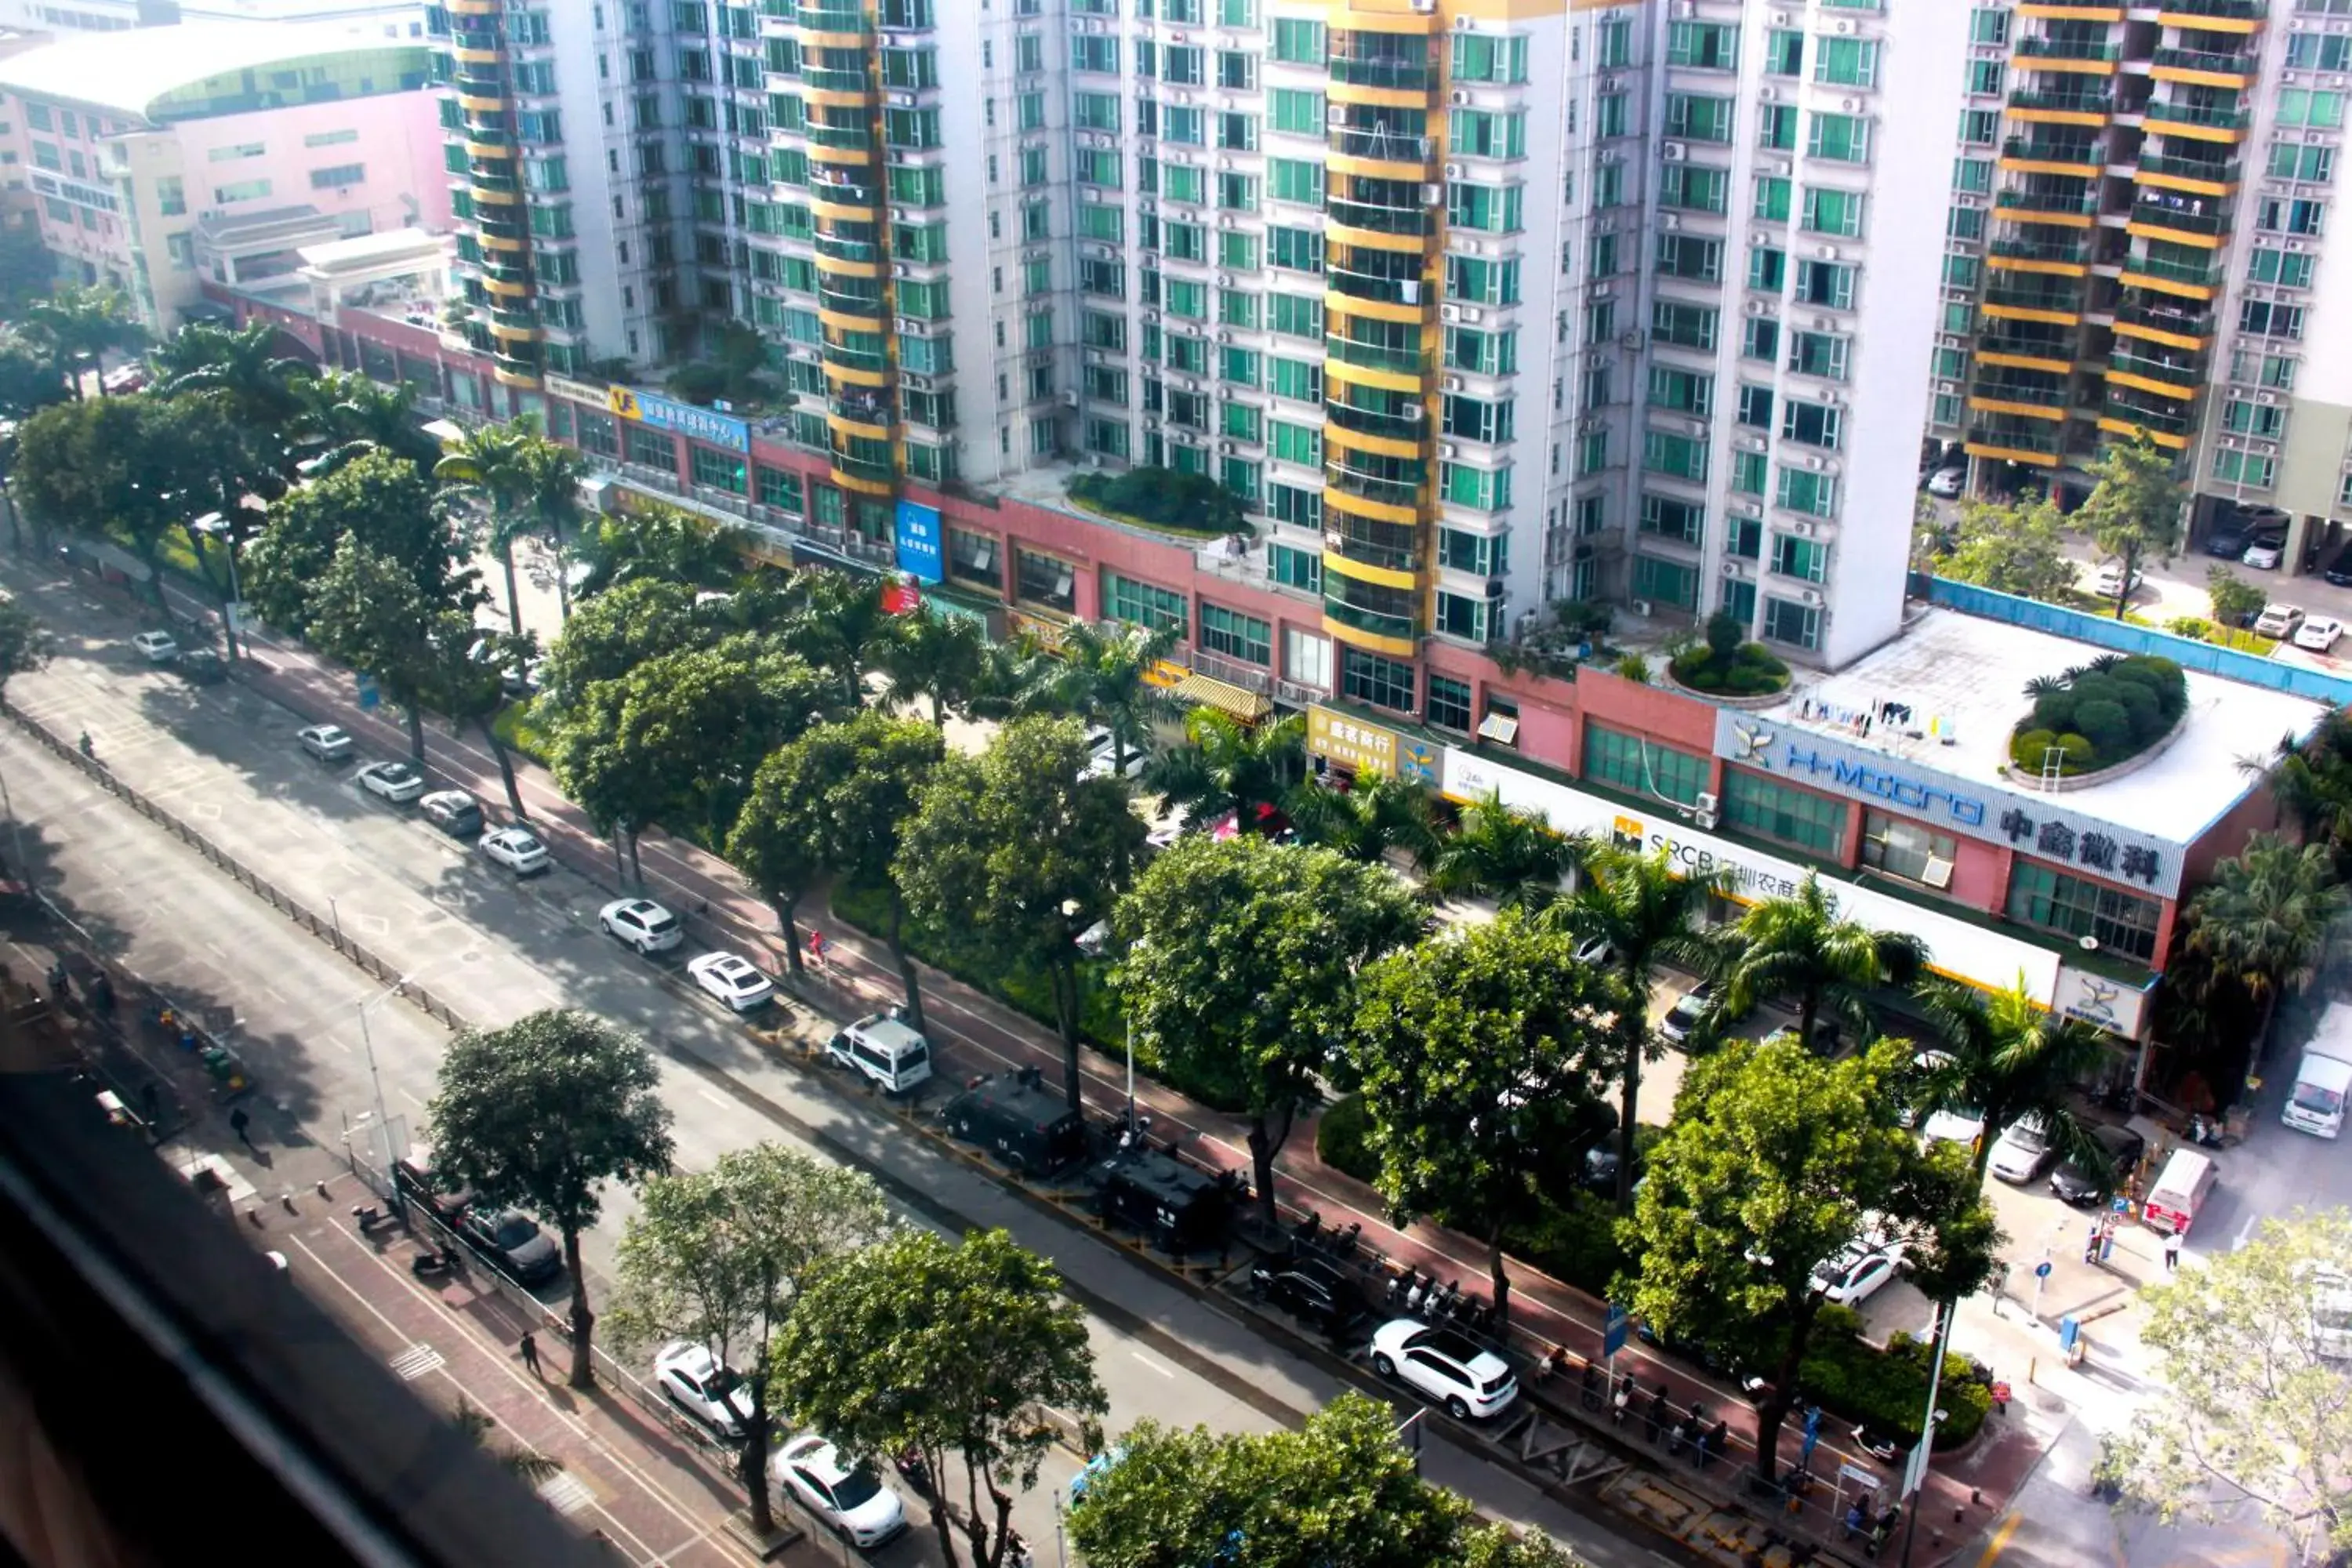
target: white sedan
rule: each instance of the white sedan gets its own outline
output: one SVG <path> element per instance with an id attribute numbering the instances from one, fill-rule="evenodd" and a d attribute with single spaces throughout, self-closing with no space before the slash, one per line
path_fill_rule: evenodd
<path id="1" fill-rule="evenodd" d="M 751 1011 L 772 1001 L 776 991 L 772 981 L 744 958 L 732 952 L 714 952 L 702 954 L 688 963 L 687 972 L 702 989 L 740 1014 Z"/>
<path id="2" fill-rule="evenodd" d="M 1948 468 L 1937 471 L 1928 479 L 1927 489 L 1931 495 L 1940 499 L 1955 499 L 1959 495 L 1966 478 L 1966 469 L 1958 468 Z"/>
<path id="3" fill-rule="evenodd" d="M 2258 635 L 2273 638 L 2285 638 L 2299 626 L 2306 616 L 2300 607 L 2282 603 L 2272 603 L 2265 605 L 2252 628 Z"/>
<path id="4" fill-rule="evenodd" d="M 358 770 L 356 778 L 363 789 L 387 801 L 401 804 L 415 801 L 425 793 L 426 780 L 406 763 L 389 761 L 369 763 Z"/>
<path id="5" fill-rule="evenodd" d="M 667 1397 L 695 1418 L 724 1436 L 742 1436 L 754 1413 L 749 1385 L 731 1369 L 722 1364 L 706 1345 L 685 1341 L 672 1341 L 657 1352 L 654 1364 L 658 1384 Z"/>
<path id="6" fill-rule="evenodd" d="M 491 861 L 512 871 L 519 877 L 526 877 L 548 870 L 551 865 L 551 857 L 542 842 L 526 827 L 509 826 L 486 833 L 478 841 L 478 848 Z"/>
<path id="7" fill-rule="evenodd" d="M 2123 565 L 2118 563 L 2110 563 L 2100 569 L 2094 582 L 2094 592 L 2102 598 L 2112 599 L 2126 593 Z M 2142 584 L 2142 574 L 2135 570 L 2130 575 L 2129 592 L 2136 594 Z"/>
<path id="8" fill-rule="evenodd" d="M 2295 647 L 2312 651 L 2325 653 L 2330 650 L 2342 635 L 2344 624 L 2336 617 L 2321 616 L 2308 616 L 2294 632 L 2293 638 Z"/>
<path id="9" fill-rule="evenodd" d="M 640 897 L 613 900 L 603 907 L 599 914 L 599 929 L 645 955 L 675 948 L 683 941 L 683 924 L 672 911 L 654 901 Z"/>
<path id="10" fill-rule="evenodd" d="M 149 662 L 159 664 L 170 663 L 179 658 L 180 650 L 175 638 L 171 633 L 160 631 L 146 631 L 138 634 L 131 639 L 133 647 Z"/>
<path id="11" fill-rule="evenodd" d="M 1819 1267 L 1809 1279 L 1810 1287 L 1832 1303 L 1850 1307 L 1857 1307 L 1897 1275 L 1905 1252 L 1900 1244 L 1871 1245 L 1858 1241 Z"/>
<path id="12" fill-rule="evenodd" d="M 2039 1118 L 2029 1115 L 2012 1123 L 1994 1144 L 1988 1163 L 1992 1175 L 2013 1184 L 2026 1184 L 2038 1175 L 2053 1151 L 2049 1133 Z"/>
<path id="13" fill-rule="evenodd" d="M 868 1464 L 845 1467 L 835 1446 L 821 1436 L 803 1434 L 783 1444 L 771 1458 L 770 1475 L 822 1521 L 862 1550 L 870 1550 L 896 1537 L 908 1527 L 904 1506 L 898 1495 L 883 1485 Z"/>

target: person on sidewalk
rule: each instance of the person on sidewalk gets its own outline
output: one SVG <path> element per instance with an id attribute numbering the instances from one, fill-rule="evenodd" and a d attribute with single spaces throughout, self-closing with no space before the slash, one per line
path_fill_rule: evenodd
<path id="1" fill-rule="evenodd" d="M 236 1137 L 251 1152 L 256 1152 L 249 1132 L 250 1119 L 246 1110 L 240 1106 L 232 1110 L 229 1119 L 229 1123 Z"/>
<path id="2" fill-rule="evenodd" d="M 527 1331 L 520 1339 L 519 1348 L 521 1359 L 528 1371 L 536 1378 L 541 1377 L 541 1363 L 534 1333 Z"/>
<path id="3" fill-rule="evenodd" d="M 2163 1261 L 2168 1275 L 2177 1273 L 2183 1237 L 2177 1231 L 2167 1237 L 2163 1249 Z"/>
<path id="4" fill-rule="evenodd" d="M 1668 1423 L 1670 1415 L 1670 1401 L 1666 1385 L 1661 1382 L 1648 1405 L 1646 1415 L 1647 1439 L 1654 1444 L 1657 1443 Z"/>
<path id="5" fill-rule="evenodd" d="M 1849 1541 L 1853 1540 L 1861 1534 L 1865 1527 L 1867 1517 L 1862 1501 L 1858 1499 L 1849 1505 L 1843 1519 L 1843 1539 Z"/>
<path id="6" fill-rule="evenodd" d="M 826 957 L 826 940 L 821 931 L 812 928 L 807 935 L 807 956 L 811 963 L 820 968 L 829 968 L 829 963 Z"/>

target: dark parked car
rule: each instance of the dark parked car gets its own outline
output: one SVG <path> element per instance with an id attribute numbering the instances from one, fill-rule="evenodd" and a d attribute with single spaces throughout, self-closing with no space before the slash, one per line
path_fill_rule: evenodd
<path id="1" fill-rule="evenodd" d="M 457 1222 L 457 1230 L 465 1240 L 527 1287 L 548 1282 L 563 1271 L 563 1260 L 558 1246 L 528 1215 L 512 1208 L 494 1210 L 484 1207 L 469 1207 Z"/>
<path id="2" fill-rule="evenodd" d="M 2339 586 L 2352 586 L 2352 544 L 2347 544 L 2330 557 L 2324 567 L 2323 575 L 2329 584 Z"/>
<path id="3" fill-rule="evenodd" d="M 1147 1147 L 1117 1153 L 1096 1167 L 1095 1209 L 1105 1220 L 1138 1230 L 1162 1250 L 1174 1255 L 1213 1249 L 1222 1246 L 1239 1183 L 1231 1175 L 1212 1175 Z"/>
<path id="4" fill-rule="evenodd" d="M 2093 1129 L 2093 1136 L 2108 1156 L 2109 1169 L 2105 1172 L 2087 1170 L 2072 1159 L 2061 1164 L 2049 1178 L 2050 1190 L 2065 1203 L 2080 1207 L 2104 1203 L 2146 1155 L 2146 1138 L 2126 1126 L 2107 1125 Z"/>
<path id="5" fill-rule="evenodd" d="M 221 683 L 227 679 L 227 668 L 220 655 L 213 649 L 198 647 L 184 649 L 176 662 L 176 668 L 182 677 L 193 683 L 205 685 Z"/>
<path id="6" fill-rule="evenodd" d="M 1034 1067 L 976 1079 L 943 1107 L 940 1117 L 957 1139 L 988 1149 L 1013 1171 L 1025 1174 L 1046 1174 L 1087 1157 L 1087 1150 L 1084 1124 L 1078 1113 L 1070 1110 L 1061 1093 L 1045 1088 Z"/>
<path id="7" fill-rule="evenodd" d="M 1369 1316 L 1365 1299 L 1356 1281 L 1327 1261 L 1310 1256 L 1285 1261 L 1267 1261 L 1253 1268 L 1250 1286 L 1253 1296 L 1336 1338 Z"/>
<path id="8" fill-rule="evenodd" d="M 479 805 L 472 795 L 461 790 L 446 790 L 428 793 L 418 803 L 421 816 L 437 829 L 455 838 L 471 839 L 479 836 L 484 826 L 484 818 Z"/>

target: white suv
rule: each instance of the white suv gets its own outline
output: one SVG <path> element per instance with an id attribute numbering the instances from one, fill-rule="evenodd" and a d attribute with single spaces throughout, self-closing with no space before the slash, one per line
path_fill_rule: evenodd
<path id="1" fill-rule="evenodd" d="M 1491 1417 L 1510 1406 L 1519 1392 L 1515 1374 L 1499 1356 L 1456 1331 L 1428 1326 L 1414 1318 L 1400 1318 L 1383 1324 L 1371 1339 L 1371 1362 L 1381 1376 L 1399 1380 L 1438 1404 L 1457 1420 Z"/>
<path id="2" fill-rule="evenodd" d="M 599 929 L 646 955 L 677 947 L 683 941 L 683 925 L 674 913 L 653 900 L 633 897 L 606 903 L 599 912 Z"/>

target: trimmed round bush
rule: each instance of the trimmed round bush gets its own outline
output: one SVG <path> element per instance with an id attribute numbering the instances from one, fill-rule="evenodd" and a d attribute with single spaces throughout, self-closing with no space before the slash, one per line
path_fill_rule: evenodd
<path id="1" fill-rule="evenodd" d="M 2077 699 L 2069 689 L 2046 692 L 2035 700 L 2032 711 L 2032 723 L 2035 729 L 2055 732 L 2063 732 L 2074 727 L 2072 722 Z"/>
<path id="2" fill-rule="evenodd" d="M 2129 715 L 2122 703 L 2102 698 L 2080 703 L 2074 717 L 2074 729 L 2092 744 L 2097 763 L 2102 765 L 2122 759 L 2132 752 L 2134 733 Z"/>
<path id="3" fill-rule="evenodd" d="M 2012 763 L 2021 768 L 2036 773 L 2042 769 L 2046 752 L 2057 743 L 2057 735 L 2048 729 L 2037 729 L 2019 732 L 2011 739 L 2011 754 Z"/>

